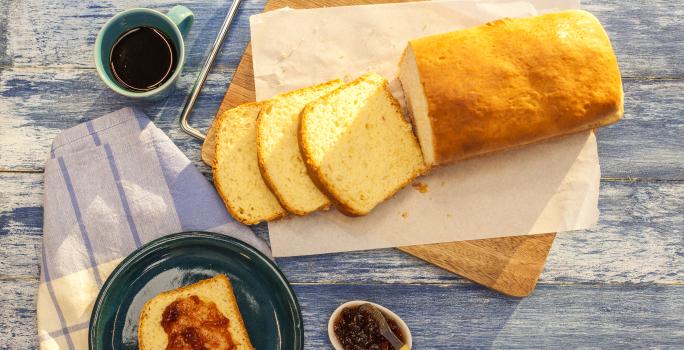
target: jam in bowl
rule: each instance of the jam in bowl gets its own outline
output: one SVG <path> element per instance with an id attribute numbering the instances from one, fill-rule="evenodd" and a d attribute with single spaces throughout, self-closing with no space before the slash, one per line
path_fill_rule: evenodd
<path id="1" fill-rule="evenodd" d="M 328 333 L 332 344 L 336 350 L 393 350 L 392 346 L 380 333 L 378 325 L 370 315 L 360 310 L 359 307 L 368 302 L 364 301 L 351 301 L 341 305 L 333 312 L 328 325 Z M 391 329 L 394 334 L 403 342 L 411 348 L 412 344 L 412 338 L 409 330 L 405 323 L 393 312 L 382 306 L 374 303 L 370 303 L 382 313 Z"/>

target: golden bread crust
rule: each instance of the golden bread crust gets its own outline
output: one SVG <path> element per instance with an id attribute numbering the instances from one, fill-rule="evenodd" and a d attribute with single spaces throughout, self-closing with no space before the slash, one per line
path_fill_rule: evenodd
<path id="1" fill-rule="evenodd" d="M 302 158 L 306 166 L 309 175 L 313 182 L 323 194 L 327 196 L 335 207 L 344 214 L 350 216 L 359 216 L 348 210 L 350 208 L 339 201 L 331 190 L 332 186 L 326 182 L 316 162 L 311 157 L 310 145 L 308 143 L 305 136 L 308 131 L 306 126 L 305 119 L 308 113 L 312 108 L 313 104 L 322 102 L 327 97 L 325 96 L 318 100 L 309 104 L 300 112 L 300 126 L 298 134 L 299 145 Z M 336 90 L 330 93 L 333 94 Z"/>
<path id="2" fill-rule="evenodd" d="M 337 92 L 344 88 L 362 83 L 362 77 L 333 91 L 327 95 L 307 105 L 300 114 L 301 123 L 298 136 L 301 153 L 305 164 L 314 184 L 326 195 L 340 212 L 348 216 L 355 217 L 367 215 L 369 213 L 355 210 L 353 206 L 341 200 L 343 196 L 336 192 L 333 185 L 327 182 L 321 171 L 319 166 L 311 156 L 311 148 L 307 141 L 306 133 L 308 133 L 306 119 L 309 112 L 314 108 L 315 104 L 321 103 L 325 103 Z M 384 80 L 382 89 L 392 103 L 398 114 L 402 116 L 402 120 L 411 129 L 410 125 L 403 117 L 399 103 L 390 92 L 388 82 Z M 410 183 L 417 177 L 423 174 L 427 170 L 423 168 L 411 176 L 407 181 L 385 197 L 378 205 L 395 195 L 399 191 Z M 416 147 L 420 148 L 414 135 L 413 140 Z"/>
<path id="3" fill-rule="evenodd" d="M 245 349 L 255 349 L 251 342 L 250 338 L 243 320 L 241 312 L 238 312 L 236 315 L 238 318 L 240 326 L 241 338 L 247 341 L 241 344 Z M 219 278 L 224 279 L 227 284 L 228 288 L 230 292 L 229 294 L 229 298 L 233 308 L 239 311 L 239 309 L 232 285 L 229 279 L 224 275 L 218 275 L 213 278 Z"/>
<path id="4" fill-rule="evenodd" d="M 254 225 L 264 221 L 270 221 L 279 219 L 287 216 L 287 212 L 284 211 L 263 219 L 264 220 L 251 220 L 248 218 L 239 214 L 239 212 L 232 202 L 230 196 L 227 195 L 221 185 L 221 183 L 218 178 L 217 167 L 220 144 L 219 139 L 221 136 L 219 131 L 223 122 L 228 115 L 228 110 L 216 118 L 215 125 L 217 132 L 214 155 L 212 167 L 212 172 L 214 184 L 227 209 L 233 218 L 246 225 Z M 244 104 L 234 108 L 252 108 L 256 107 L 261 108 L 264 102 L 253 102 Z"/>
<path id="5" fill-rule="evenodd" d="M 216 146 L 215 148 L 216 138 L 216 132 L 219 117 L 218 116 L 213 119 L 211 124 L 201 148 L 201 152 L 202 160 L 208 165 L 213 168 L 215 161 L 215 154 Z"/>
<path id="6" fill-rule="evenodd" d="M 261 127 L 259 127 L 260 123 L 259 122 L 263 113 L 268 110 L 272 108 L 273 99 L 265 101 L 264 100 L 261 110 L 257 119 L 257 157 L 259 169 L 263 179 L 267 186 L 275 196 L 282 207 L 289 212 L 294 214 L 299 215 L 289 208 L 287 206 L 283 199 L 283 195 L 279 192 L 278 188 L 273 184 L 273 181 L 268 172 L 265 163 L 263 155 L 264 152 L 262 146 L 262 142 L 259 141 L 263 139 L 263 131 Z"/>
<path id="7" fill-rule="evenodd" d="M 511 148 L 550 138 L 604 126 L 618 121 L 623 113 L 623 93 L 620 73 L 610 41 L 599 21 L 589 13 L 578 9 L 520 19 L 504 19 L 469 29 L 413 40 L 408 44 L 415 56 L 424 93 L 428 103 L 428 114 L 432 130 L 435 159 L 437 165 Z"/>
<path id="8" fill-rule="evenodd" d="M 280 94 L 269 100 L 263 102 L 257 123 L 257 152 L 259 169 L 265 182 L 269 188 L 274 194 L 283 208 L 287 210 L 288 212 L 298 216 L 303 216 L 315 211 L 322 210 L 326 210 L 330 208 L 330 202 L 322 205 L 310 212 L 300 210 L 289 203 L 286 197 L 282 194 L 274 183 L 265 164 L 264 155 L 264 151 L 262 147 L 263 133 L 263 128 L 260 122 L 262 114 L 266 112 L 272 108 L 273 101 L 278 98 L 286 98 L 291 96 L 300 94 L 305 90 L 313 88 L 316 89 L 323 89 L 332 85 L 336 85 L 340 83 L 340 79 L 336 79 L 314 86 L 291 91 Z M 325 192 L 322 191 L 330 200 L 330 198 Z"/>

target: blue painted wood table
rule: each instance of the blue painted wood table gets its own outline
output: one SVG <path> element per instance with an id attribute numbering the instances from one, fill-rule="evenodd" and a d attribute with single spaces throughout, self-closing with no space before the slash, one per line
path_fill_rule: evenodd
<path id="1" fill-rule="evenodd" d="M 523 299 L 510 298 L 485 289 L 393 249 L 296 258 L 278 259 L 278 263 L 292 283 L 302 305 L 307 349 L 329 348 L 325 326 L 330 313 L 341 302 L 352 299 L 369 299 L 388 306 L 402 316 L 413 330 L 415 349 L 491 348 L 684 348 L 684 3 L 680 0 L 631 1 L 593 0 L 583 4 L 603 22 L 612 39 L 622 71 L 626 96 L 624 121 L 598 132 L 602 177 L 600 200 L 601 218 L 597 229 L 558 235 L 534 295 Z M 51 139 L 61 130 L 132 103 L 107 90 L 99 80 L 93 67 L 92 48 L 98 30 L 109 17 L 124 9 L 140 6 L 168 10 L 175 1 L 138 1 L 0 0 L 0 348 L 20 349 L 37 348 L 35 297 L 38 284 L 42 223 L 42 169 Z M 229 6 L 227 1 L 193 0 L 182 2 L 196 13 L 196 22 L 188 38 L 188 62 L 176 93 L 163 102 L 143 106 L 145 111 L 206 175 L 210 170 L 200 162 L 199 143 L 176 128 L 180 108 Z M 264 0 L 250 0 L 244 3 L 193 115 L 194 125 L 209 126 L 249 38 L 248 17 L 262 10 Z"/>

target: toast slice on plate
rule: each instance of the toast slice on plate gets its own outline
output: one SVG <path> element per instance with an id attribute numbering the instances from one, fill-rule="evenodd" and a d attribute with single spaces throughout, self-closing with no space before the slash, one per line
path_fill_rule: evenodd
<path id="1" fill-rule="evenodd" d="M 169 348 L 178 349 L 192 349 L 197 348 L 249 350 L 254 349 L 251 343 L 240 312 L 237 303 L 230 281 L 225 275 L 218 275 L 212 278 L 160 294 L 149 300 L 144 306 L 140 316 L 138 332 L 138 345 L 140 350 L 161 350 Z"/>

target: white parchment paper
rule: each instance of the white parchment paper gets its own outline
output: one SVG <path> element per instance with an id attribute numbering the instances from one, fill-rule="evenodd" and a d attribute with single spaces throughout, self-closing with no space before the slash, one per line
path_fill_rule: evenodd
<path id="1" fill-rule="evenodd" d="M 595 135 L 589 131 L 436 169 L 418 180 L 423 186 L 409 186 L 378 207 L 368 216 L 357 218 L 347 217 L 334 210 L 315 213 L 306 217 L 293 217 L 269 223 L 270 238 L 274 256 L 291 256 L 443 242 L 585 229 L 594 225 L 598 218 L 597 204 L 600 175 Z M 393 94 L 403 103 L 403 96 L 396 78 L 399 58 L 408 40 L 427 35 L 465 28 L 504 17 L 521 17 L 570 8 L 579 8 L 579 1 L 440 1 L 297 10 L 283 9 L 250 17 L 257 100 L 266 99 L 278 93 L 338 78 L 352 79 L 368 71 L 378 72 L 390 80 Z"/>

